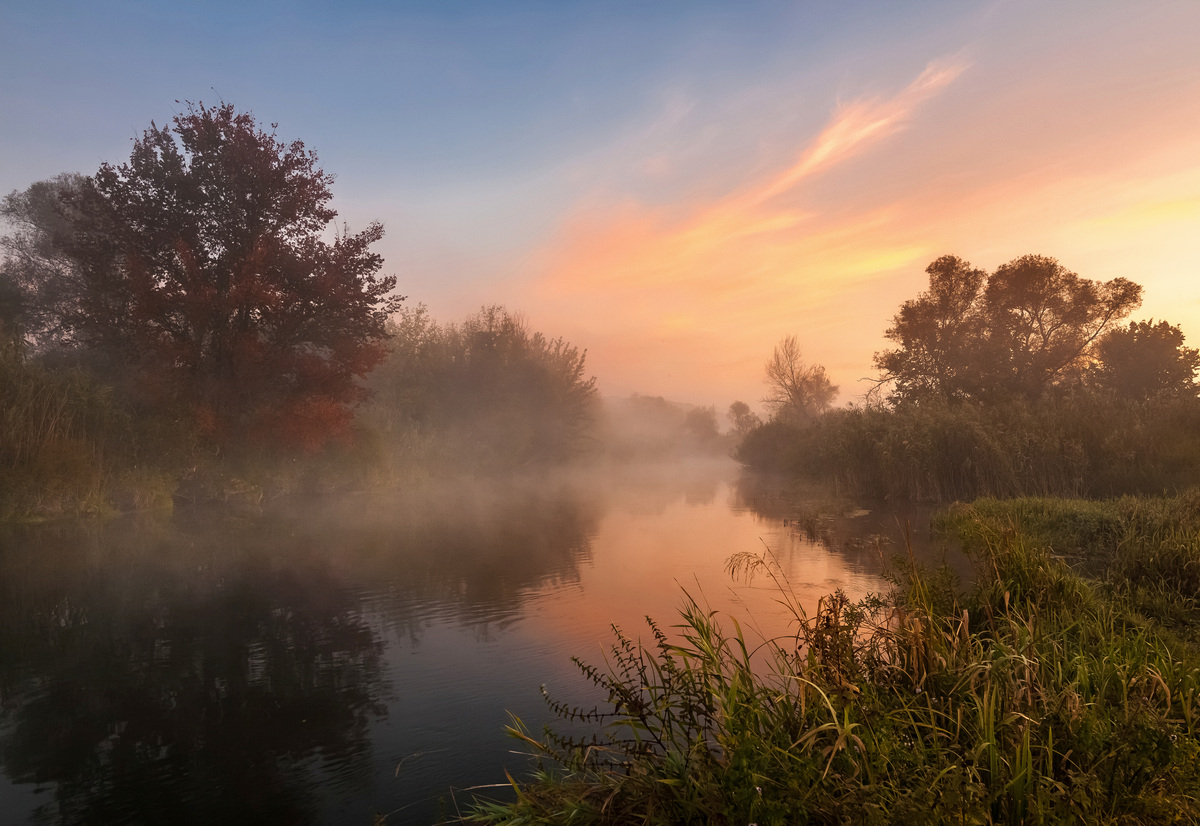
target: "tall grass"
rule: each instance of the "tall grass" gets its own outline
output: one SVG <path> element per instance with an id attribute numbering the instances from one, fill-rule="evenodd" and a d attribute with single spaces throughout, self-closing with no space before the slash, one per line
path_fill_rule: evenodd
<path id="1" fill-rule="evenodd" d="M 104 390 L 77 371 L 53 373 L 30 367 L 11 358 L 0 362 L 0 431 L 5 434 L 0 446 L 0 497 L 10 514 L 61 509 L 99 501 L 104 472 L 106 438 L 122 427 L 121 417 Z"/>
<path id="2" fill-rule="evenodd" d="M 1024 501 L 956 508 L 940 524 L 961 539 L 979 569 L 976 583 L 963 594 L 947 572 L 925 572 L 909 559 L 896 570 L 891 593 L 853 603 L 839 592 L 825 597 L 811 612 L 795 600 L 782 571 L 769 556 L 737 555 L 729 566 L 736 575 L 766 574 L 774 579 L 795 620 L 795 635 L 752 645 L 735 619 L 720 617 L 689 598 L 671 634 L 650 623 L 650 641 L 643 644 L 618 630 L 605 668 L 576 661 L 584 677 L 609 698 L 596 710 L 550 703 L 561 718 L 592 726 L 591 735 L 533 737 L 517 721 L 512 730 L 540 759 L 531 781 L 515 783 L 515 803 L 481 803 L 471 819 L 492 823 L 1192 823 L 1200 821 L 1200 658 L 1195 647 L 1140 611 L 1116 585 L 1117 572 L 1137 568 L 1130 560 L 1196 559 L 1163 549 L 1178 532 L 1171 520 L 1191 507 L 1184 501 L 1125 500 L 1109 504 Z M 1056 541 L 1087 552 L 1097 579 L 1084 579 L 1045 542 L 1047 525 L 1060 532 Z M 1167 578 L 1160 596 L 1178 610 L 1195 614 L 1194 593 L 1186 580 Z"/>
<path id="3" fill-rule="evenodd" d="M 751 468 L 790 472 L 826 480 L 848 495 L 945 502 L 967 501 L 983 496 L 1108 496 L 1139 492 L 1158 493 L 1200 483 L 1200 404 L 1194 399 L 1161 398 L 1135 402 L 1082 393 L 1064 397 L 990 405 L 930 403 L 897 407 L 870 406 L 831 411 L 809 427 L 797 428 L 774 422 L 751 432 L 736 451 L 737 458 Z"/>
<path id="4" fill-rule="evenodd" d="M 169 488 L 161 472 L 147 464 L 145 441 L 151 427 L 144 422 L 139 433 L 128 410 L 115 399 L 112 389 L 79 370 L 48 370 L 10 358 L 0 360 L 0 475 L 0 519 L 20 519 L 112 510 L 117 499 L 129 507 L 169 504 Z M 161 465 L 164 451 L 155 451 L 154 459 Z"/>

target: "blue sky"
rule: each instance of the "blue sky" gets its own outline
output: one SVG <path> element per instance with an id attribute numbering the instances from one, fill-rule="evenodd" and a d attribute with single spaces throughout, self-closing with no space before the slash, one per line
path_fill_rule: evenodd
<path id="1" fill-rule="evenodd" d="M 1200 332 L 1200 261 L 1193 241 L 1200 212 L 1200 63 L 1195 46 L 1200 6 L 1194 2 L 716 3 L 312 3 L 0 2 L 0 193 L 64 171 L 93 172 L 102 161 L 122 162 L 140 130 L 183 109 L 175 100 L 229 101 L 316 150 L 325 169 L 337 176 L 334 205 L 353 229 L 380 219 L 389 233 L 379 248 L 405 293 L 446 321 L 493 302 L 525 313 L 534 327 L 586 347 L 602 387 L 610 393 L 645 392 L 722 406 L 762 396 L 761 367 L 778 339 L 796 333 L 810 359 L 826 364 L 848 400 L 858 394 L 892 313 L 924 286 L 924 265 L 950 251 L 989 268 L 1028 252 L 1053 255 L 1088 278 L 1126 276 L 1146 286 L 1146 312 Z"/>

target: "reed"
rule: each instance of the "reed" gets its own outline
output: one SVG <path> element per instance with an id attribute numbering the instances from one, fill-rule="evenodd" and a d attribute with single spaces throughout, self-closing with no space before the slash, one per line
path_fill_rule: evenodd
<path id="1" fill-rule="evenodd" d="M 127 404 L 118 399 L 112 388 L 80 369 L 51 369 L 10 358 L 0 360 L 0 497 L 0 520 L 18 520 L 169 506 L 174 463 L 179 464 L 187 442 L 178 429 L 162 417 L 135 417 Z"/>
<path id="2" fill-rule="evenodd" d="M 0 430 L 6 435 L 0 444 L 0 508 L 9 516 L 84 507 L 99 502 L 105 469 L 106 447 L 124 423 L 106 390 L 77 371 L 48 372 L 29 366 L 14 359 L 0 360 Z"/>
<path id="3" fill-rule="evenodd" d="M 931 402 L 897 407 L 870 406 L 833 410 L 805 428 L 773 421 L 749 433 L 734 454 L 742 463 L 754 469 L 785 472 L 825 480 L 847 495 L 943 502 L 966 501 L 985 496 L 1003 497 L 1032 496 L 1093 497 L 1183 489 L 1200 482 L 1200 404 L 1194 399 L 1158 398 L 1137 402 L 1081 393 L 1074 395 L 988 405 Z"/>
<path id="4" fill-rule="evenodd" d="M 514 783 L 514 802 L 481 802 L 468 820 L 490 823 L 1192 823 L 1200 821 L 1200 660 L 1196 646 L 1145 611 L 1132 582 L 1121 585 L 1121 573 L 1145 567 L 1147 583 L 1175 569 L 1190 572 L 1196 495 L 1168 500 L 1125 499 L 1107 503 L 1019 500 L 956 507 L 939 520 L 939 528 L 960 538 L 979 571 L 970 589 L 959 588 L 947 572 L 923 570 L 909 557 L 895 566 L 889 593 L 856 602 L 832 593 L 810 611 L 795 600 L 782 570 L 770 555 L 738 555 L 730 561 L 731 574 L 772 577 L 793 617 L 795 633 L 753 644 L 735 619 L 717 615 L 689 597 L 669 634 L 651 621 L 645 644 L 618 630 L 603 668 L 576 661 L 583 676 L 609 701 L 591 709 L 549 702 L 560 718 L 591 728 L 586 734 L 533 736 L 516 720 L 511 730 L 538 759 L 530 780 Z M 1194 592 L 1183 579 L 1158 594 L 1179 612 L 1195 618 Z"/>

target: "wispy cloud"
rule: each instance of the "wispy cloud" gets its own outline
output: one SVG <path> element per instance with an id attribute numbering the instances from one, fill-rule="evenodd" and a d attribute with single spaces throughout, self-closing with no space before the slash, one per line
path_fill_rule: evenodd
<path id="1" fill-rule="evenodd" d="M 822 237 L 835 249 L 848 232 L 852 234 L 872 217 L 858 215 L 849 226 L 812 226 L 815 211 L 776 203 L 776 196 L 798 189 L 806 178 L 844 163 L 905 127 L 920 103 L 950 85 L 967 67 L 960 60 L 931 63 L 912 83 L 890 98 L 870 97 L 839 105 L 823 129 L 800 147 L 795 164 L 731 191 L 725 197 L 694 204 L 682 203 L 651 207 L 629 202 L 597 208 L 595 204 L 571 217 L 544 258 L 544 288 L 559 295 L 626 288 L 644 291 L 655 286 L 676 285 L 696 293 L 728 294 L 731 276 L 750 290 L 783 279 L 794 280 L 801 260 L 828 257 L 820 252 Z M 846 271 L 864 275 L 863 260 L 893 261 L 897 256 L 894 250 L 859 249 Z"/>
<path id="2" fill-rule="evenodd" d="M 864 205 L 852 215 L 835 218 L 821 213 L 819 200 L 806 201 L 805 181 L 844 165 L 914 123 L 919 105 L 947 87 L 966 69 L 961 61 L 932 62 L 917 78 L 891 97 L 869 97 L 839 104 L 823 127 L 771 171 L 731 189 L 722 197 L 649 206 L 632 200 L 605 204 L 589 200 L 565 221 L 558 236 L 539 255 L 533 298 L 545 315 L 598 321 L 573 324 L 593 347 L 594 358 L 612 360 L 610 367 L 626 376 L 643 369 L 651 351 L 664 374 L 693 359 L 706 338 L 750 337 L 731 350 L 757 353 L 772 338 L 849 287 L 925 258 L 932 251 L 892 227 L 897 218 L 888 204 Z M 746 371 L 745 357 L 730 357 L 729 371 Z"/>
<path id="3" fill-rule="evenodd" d="M 914 110 L 924 101 L 954 82 L 968 66 L 961 59 L 931 62 L 918 77 L 896 96 L 886 99 L 880 98 L 860 99 L 839 106 L 832 119 L 817 137 L 806 146 L 795 164 L 753 194 L 749 200 L 753 203 L 761 203 L 792 188 L 814 173 L 848 159 L 901 129 L 909 120 Z"/>

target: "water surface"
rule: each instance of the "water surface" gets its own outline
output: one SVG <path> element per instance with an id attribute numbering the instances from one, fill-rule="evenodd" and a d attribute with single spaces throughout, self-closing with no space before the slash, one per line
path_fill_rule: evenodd
<path id="1" fill-rule="evenodd" d="M 868 505 L 822 520 L 768 483 L 741 480 L 725 462 L 490 484 L 450 479 L 414 491 L 348 495 L 274 505 L 255 513 L 198 510 L 0 531 L 0 822 L 367 823 L 379 812 L 393 824 L 433 822 L 470 802 L 470 788 L 505 782 L 504 769 L 520 774 L 529 764 L 502 730 L 514 713 L 537 733 L 550 718 L 538 690 L 543 682 L 557 698 L 593 701 L 569 657 L 601 662 L 614 623 L 633 635 L 644 634 L 646 614 L 668 627 L 686 593 L 766 637 L 787 632 L 788 620 L 768 579 L 734 583 L 723 568 L 732 553 L 770 551 L 806 605 L 839 587 L 854 598 L 881 589 L 880 558 L 900 549 L 906 521 L 927 555 L 927 511 L 900 512 Z"/>

